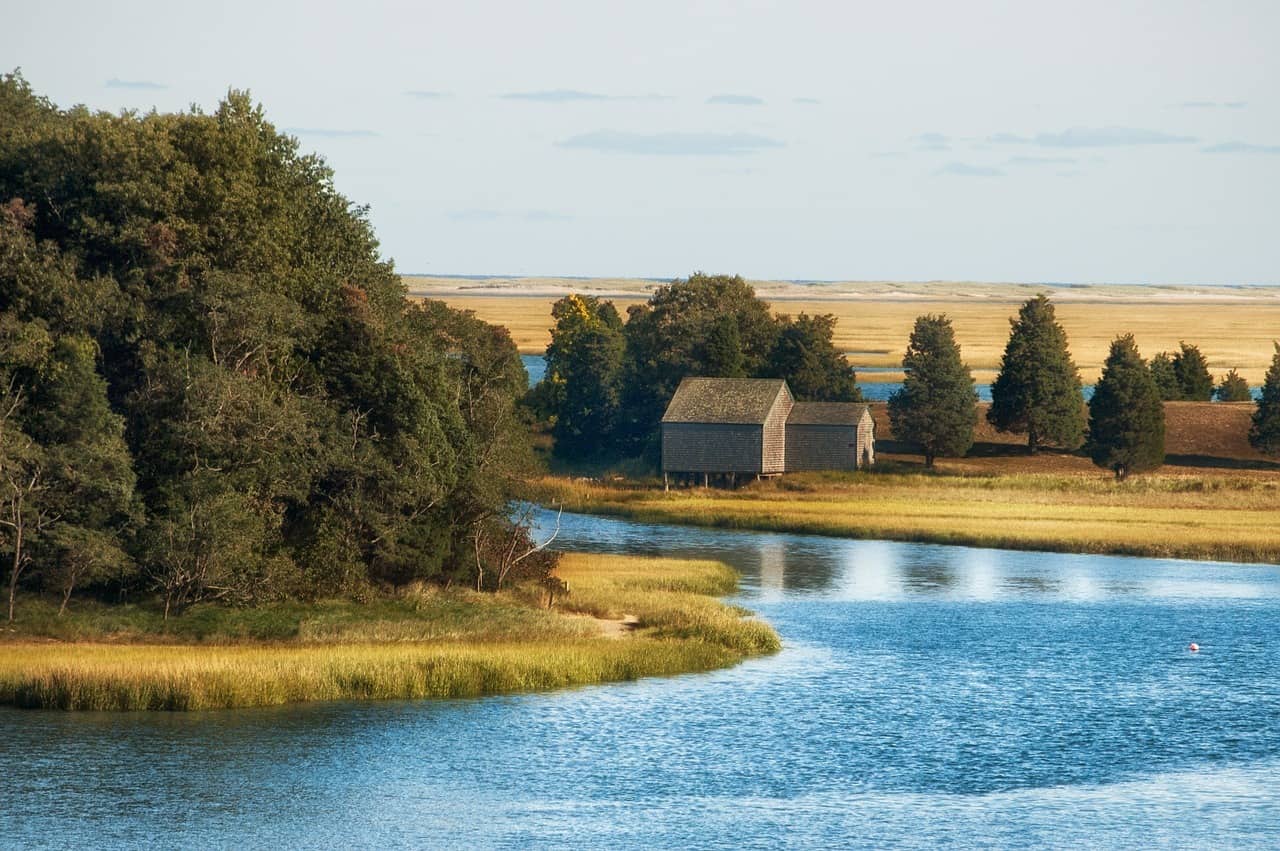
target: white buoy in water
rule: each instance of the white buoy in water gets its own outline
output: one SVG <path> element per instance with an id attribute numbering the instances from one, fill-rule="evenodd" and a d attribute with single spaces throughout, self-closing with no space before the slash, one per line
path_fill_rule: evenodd
<path id="1" fill-rule="evenodd" d="M 1198 652 L 1200 648 L 1198 644 L 1194 642 L 1189 644 L 1188 650 L 1192 652 Z"/>

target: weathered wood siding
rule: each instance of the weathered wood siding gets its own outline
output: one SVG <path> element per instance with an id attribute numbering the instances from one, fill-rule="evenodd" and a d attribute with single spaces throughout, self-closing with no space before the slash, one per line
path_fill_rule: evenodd
<path id="1" fill-rule="evenodd" d="M 785 384 L 763 425 L 762 465 L 760 473 L 783 473 L 786 469 L 787 435 L 787 421 L 795 401 Z"/>
<path id="2" fill-rule="evenodd" d="M 662 426 L 662 467 L 665 472 L 698 473 L 740 473 L 753 474 L 765 472 L 762 468 L 764 429 L 760 425 L 736 424 L 665 423 Z M 781 421 L 785 429 L 785 416 Z"/>
<path id="3" fill-rule="evenodd" d="M 875 465 L 875 444 L 874 433 L 875 427 L 874 420 L 868 410 L 861 418 L 858 426 L 857 435 L 858 450 L 857 455 L 859 466 Z"/>
<path id="4" fill-rule="evenodd" d="M 828 470 L 857 470 L 861 447 L 858 443 L 859 427 L 854 425 L 832 425 L 790 424 L 786 431 L 786 471 L 791 472 Z"/>

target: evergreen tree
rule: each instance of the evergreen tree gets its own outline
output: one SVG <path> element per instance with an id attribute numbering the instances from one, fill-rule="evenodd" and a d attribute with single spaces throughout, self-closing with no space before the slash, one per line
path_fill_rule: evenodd
<path id="1" fill-rule="evenodd" d="M 917 319 L 902 363 L 906 374 L 902 388 L 889 397 L 888 409 L 895 439 L 917 444 L 922 448 L 926 468 L 932 468 L 936 456 L 962 456 L 972 446 L 974 428 L 977 422 L 977 398 L 971 373 L 963 362 L 950 320 L 944 316 L 925 315 Z"/>
<path id="2" fill-rule="evenodd" d="M 1157 468 L 1164 462 L 1165 421 L 1163 404 L 1150 371 L 1138 351 L 1132 334 L 1115 339 L 1089 405 L 1090 417 L 1089 450 L 1095 465 L 1113 470 L 1117 478 L 1123 480 L 1131 473 Z"/>
<path id="3" fill-rule="evenodd" d="M 855 372 L 844 354 L 837 349 L 833 341 L 836 319 L 832 314 L 808 315 L 802 313 L 793 320 L 790 316 L 778 316 L 780 328 L 777 341 L 769 357 L 764 376 L 786 379 L 796 399 L 802 401 L 861 401 L 862 395 L 857 385 Z"/>
<path id="4" fill-rule="evenodd" d="M 1232 368 L 1223 378 L 1215 391 L 1216 399 L 1221 402 L 1248 402 L 1253 400 L 1247 381 L 1239 375 L 1236 369 Z"/>
<path id="5" fill-rule="evenodd" d="M 1183 392 L 1172 360 L 1167 352 L 1160 352 L 1152 358 L 1149 369 L 1161 401 L 1176 401 L 1183 399 Z"/>
<path id="6" fill-rule="evenodd" d="M 556 321 L 545 357 L 547 364 L 546 380 L 554 390 L 555 407 L 552 427 L 556 454 L 562 457 L 579 459 L 593 457 L 610 448 L 614 442 L 620 410 L 621 379 L 624 344 L 622 321 L 612 303 L 595 297 L 572 294 L 556 302 L 551 312 Z"/>
<path id="7" fill-rule="evenodd" d="M 1261 453 L 1274 456 L 1280 454 L 1280 343 L 1276 343 L 1272 361 L 1264 380 L 1261 396 L 1257 402 L 1257 407 L 1252 419 L 1252 424 L 1249 435 L 1250 444 Z"/>
<path id="8" fill-rule="evenodd" d="M 1012 330 L 1002 359 L 1000 372 L 992 386 L 992 403 L 987 413 L 987 420 L 1000 431 L 1028 434 L 1028 447 L 1033 454 L 1045 443 L 1076 450 L 1083 442 L 1086 424 L 1081 385 L 1077 369 L 1070 356 L 1065 332 L 1056 320 L 1053 306 L 1045 295 L 1041 295 L 1027 301 L 1020 310 L 1017 319 L 1011 319 Z"/>
<path id="9" fill-rule="evenodd" d="M 1213 378 L 1207 367 L 1207 362 L 1197 346 L 1180 342 L 1180 351 L 1174 354 L 1172 361 L 1172 367 L 1178 383 L 1181 399 L 1189 401 L 1211 401 L 1214 389 Z"/>

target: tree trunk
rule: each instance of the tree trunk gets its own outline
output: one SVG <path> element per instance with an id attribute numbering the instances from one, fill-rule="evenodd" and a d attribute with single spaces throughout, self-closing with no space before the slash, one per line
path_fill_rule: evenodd
<path id="1" fill-rule="evenodd" d="M 1039 447 L 1039 443 L 1038 436 L 1034 427 L 1030 427 L 1028 431 L 1028 440 L 1029 454 L 1033 455 L 1037 455 Z"/>
<path id="2" fill-rule="evenodd" d="M 924 455 L 924 465 L 925 469 L 932 469 L 934 466 L 934 459 L 935 457 L 933 453 L 927 452 Z"/>
<path id="3" fill-rule="evenodd" d="M 1127 465 L 1119 464 L 1115 466 L 1116 480 L 1121 481 L 1126 480 L 1128 473 L 1128 469 Z"/>
<path id="4" fill-rule="evenodd" d="M 14 549 L 9 586 L 8 605 L 8 620 L 11 624 L 14 620 L 16 589 L 21 570 L 23 554 L 22 549 L 22 529 L 20 524 L 15 527 Z"/>

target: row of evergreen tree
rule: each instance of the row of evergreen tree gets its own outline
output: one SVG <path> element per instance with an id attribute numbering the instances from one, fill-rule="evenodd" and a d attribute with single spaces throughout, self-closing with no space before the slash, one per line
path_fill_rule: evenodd
<path id="1" fill-rule="evenodd" d="M 245 93 L 232 92 L 214 113 L 114 115 L 56 108 L 16 74 L 0 78 L 0 552 L 8 569 L 8 605 L 24 586 L 69 595 L 81 587 L 113 600 L 158 594 L 168 611 L 201 600 L 249 601 L 284 597 L 363 593 L 376 586 L 422 580 L 473 582 L 504 573 L 482 568 L 508 551 L 507 501 L 531 462 L 527 423 L 516 403 L 526 390 L 526 375 L 508 333 L 437 303 L 411 304 L 392 265 L 381 260 L 365 212 L 335 191 L 329 168 L 271 125 Z"/>
<path id="2" fill-rule="evenodd" d="M 630 307 L 625 323 L 612 302 L 591 296 L 569 295 L 555 303 L 545 379 L 530 393 L 529 404 L 540 419 L 551 427 L 558 456 L 575 460 L 616 458 L 656 453 L 658 423 L 679 382 L 686 376 L 785 378 L 798 399 L 809 401 L 860 401 L 855 372 L 833 341 L 835 318 L 830 315 L 774 315 L 742 277 L 695 274 L 656 289 L 648 302 Z"/>
<path id="3" fill-rule="evenodd" d="M 833 342 L 834 316 L 776 316 L 740 277 L 696 274 L 657 289 L 646 303 L 632 307 L 625 322 L 611 302 L 593 296 L 569 295 L 554 304 L 551 343 L 546 352 L 546 378 L 527 397 L 538 418 L 551 427 L 556 455 L 571 459 L 614 459 L 648 453 L 656 462 L 658 422 L 679 381 L 688 376 L 786 378 L 797 399 L 805 401 L 860 401 L 854 370 Z M 1075 451 L 1085 446 L 1095 462 L 1122 477 L 1164 463 L 1164 400 L 1208 400 L 1215 390 L 1205 359 L 1197 347 L 1183 343 L 1175 354 L 1160 353 L 1147 365 L 1130 334 L 1115 340 L 1091 400 L 1085 404 L 1079 373 L 1051 301 L 1043 295 L 1028 300 L 1013 319 L 986 418 L 998 431 L 1026 435 L 1031 454 L 1046 446 Z M 916 320 L 902 363 L 905 373 L 903 387 L 890 398 L 888 408 L 895 439 L 918 446 L 930 468 L 938 456 L 961 456 L 971 448 L 979 415 L 973 376 L 964 362 L 948 317 L 928 315 Z M 1280 391 L 1280 375 L 1269 375 L 1250 438 L 1262 452 L 1276 452 L 1274 398 Z M 1248 385 L 1232 369 L 1215 391 L 1225 401 L 1250 400 Z"/>
<path id="4" fill-rule="evenodd" d="M 1172 358 L 1162 353 L 1149 364 L 1141 357 L 1132 334 L 1115 339 L 1088 405 L 1083 402 L 1079 373 L 1070 355 L 1066 333 L 1056 319 L 1052 303 L 1043 294 L 1027 301 L 1013 320 L 986 418 L 999 431 L 1026 435 L 1031 453 L 1046 445 L 1074 451 L 1084 446 L 1096 464 L 1114 471 L 1118 478 L 1160 466 L 1164 460 L 1165 416 L 1163 402 L 1170 399 L 1209 399 L 1214 383 L 1199 349 L 1184 343 Z M 929 468 L 938 456 L 962 456 L 972 447 L 978 418 L 977 397 L 971 372 L 964 363 L 949 318 L 929 315 L 917 319 L 903 360 L 904 386 L 890 397 L 888 408 L 895 439 L 918 445 Z M 1249 433 L 1250 444 L 1264 454 L 1280 454 L 1280 348 L 1278 344 Z M 1251 399 L 1246 383 L 1232 370 L 1219 388 L 1219 398 L 1232 402 Z"/>

